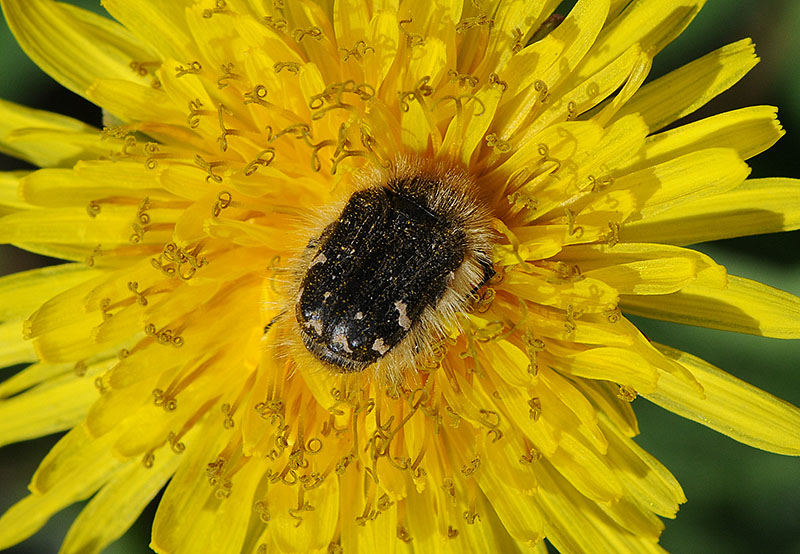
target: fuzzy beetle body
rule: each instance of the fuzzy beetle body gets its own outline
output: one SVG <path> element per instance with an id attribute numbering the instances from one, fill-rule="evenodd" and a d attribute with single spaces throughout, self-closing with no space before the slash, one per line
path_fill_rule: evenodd
<path id="1" fill-rule="evenodd" d="M 308 262 L 297 293 L 295 314 L 303 344 L 314 356 L 339 372 L 360 372 L 405 344 L 404 357 L 409 358 L 424 348 L 425 336 L 442 328 L 455 312 L 465 309 L 469 295 L 493 276 L 485 212 L 470 194 L 469 185 L 463 175 L 451 170 L 447 172 L 401 173 L 377 185 L 355 192 L 346 203 L 338 217 L 310 242 L 304 257 Z"/>

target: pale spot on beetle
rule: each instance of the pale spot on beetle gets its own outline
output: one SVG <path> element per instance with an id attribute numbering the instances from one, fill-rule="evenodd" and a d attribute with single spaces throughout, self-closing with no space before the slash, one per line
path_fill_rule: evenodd
<path id="1" fill-rule="evenodd" d="M 410 329 L 412 323 L 406 312 L 407 308 L 407 304 L 397 300 L 394 304 L 399 313 L 398 324 L 406 331 Z"/>
<path id="2" fill-rule="evenodd" d="M 353 353 L 353 351 L 350 347 L 347 338 L 344 334 L 340 333 L 332 337 L 331 343 L 341 346 L 345 353 Z"/>
<path id="3" fill-rule="evenodd" d="M 326 262 L 327 258 L 324 253 L 320 253 L 311 262 L 309 267 L 312 267 L 318 264 L 322 264 Z"/>
<path id="4" fill-rule="evenodd" d="M 359 320 L 363 319 L 364 315 L 363 313 L 359 311 L 355 314 L 354 319 Z"/>
<path id="5" fill-rule="evenodd" d="M 328 299 L 331 295 L 331 293 L 332 292 L 328 291 L 324 293 L 323 296 L 324 299 Z"/>
<path id="6" fill-rule="evenodd" d="M 323 331 L 323 325 L 320 319 L 315 318 L 308 321 L 304 324 L 308 328 L 312 328 L 318 335 L 322 335 Z"/>
<path id="7" fill-rule="evenodd" d="M 384 343 L 383 339 L 379 337 L 374 342 L 372 346 L 372 350 L 377 351 L 380 355 L 384 355 L 388 351 L 390 347 Z"/>

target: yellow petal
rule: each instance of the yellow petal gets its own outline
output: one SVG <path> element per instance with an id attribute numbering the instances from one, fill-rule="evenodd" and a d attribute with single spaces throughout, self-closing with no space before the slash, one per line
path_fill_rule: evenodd
<path id="1" fill-rule="evenodd" d="M 205 67 L 217 72 L 222 66 L 233 60 L 241 60 L 241 55 L 248 47 L 248 40 L 243 35 L 239 28 L 256 23 L 255 18 L 232 13 L 219 17 L 208 17 L 208 9 L 200 3 L 196 3 L 191 7 L 185 10 L 185 19 L 193 41 L 193 60 L 202 60 Z M 226 77 L 219 81 L 217 86 L 225 89 L 225 84 L 231 82 Z M 162 67 L 161 76 L 165 73 L 164 69 L 169 66 L 165 63 Z M 185 64 L 188 60 L 178 59 L 179 63 Z M 260 25 L 266 31 L 266 26 Z"/>
<path id="2" fill-rule="evenodd" d="M 537 66 L 537 72 L 542 71 L 539 76 L 531 80 L 526 92 L 515 110 L 516 114 L 498 133 L 503 140 L 508 140 L 527 120 L 531 110 L 541 99 L 542 93 L 541 82 L 549 89 L 554 89 L 571 74 L 570 72 L 588 51 L 601 30 L 609 9 L 609 0 L 579 0 L 561 24 L 541 42 L 551 45 L 548 49 L 551 53 L 558 49 L 558 57 L 541 71 Z M 521 140 L 524 142 L 531 135 L 537 133 L 539 129 L 528 130 Z M 565 45 L 561 49 L 560 44 Z"/>
<path id="3" fill-rule="evenodd" d="M 744 39 L 735 43 L 721 48 L 662 77 L 642 87 L 618 113 L 617 118 L 632 113 L 641 113 L 652 132 L 658 130 L 705 105 L 708 101 L 729 88 L 745 75 L 758 61 L 751 39 Z"/>
<path id="4" fill-rule="evenodd" d="M 40 167 L 61 166 L 70 166 L 80 159 L 92 154 L 99 154 L 101 149 L 99 131 L 91 126 L 74 119 L 61 115 L 25 107 L 0 99 L 0 152 L 25 160 Z M 107 145 L 103 150 L 109 150 Z"/>
<path id="5" fill-rule="evenodd" d="M 621 528 L 600 510 L 595 502 L 589 501 L 564 480 L 547 462 L 541 464 L 541 484 L 538 494 L 532 498 L 545 516 L 547 537 L 560 552 L 604 552 L 639 554 L 664 552 L 656 543 L 657 539 L 637 536 Z"/>
<path id="6" fill-rule="evenodd" d="M 639 434 L 638 423 L 630 402 L 620 399 L 618 387 L 610 383 L 590 380 L 578 380 L 575 384 L 595 406 L 601 409 L 605 415 L 624 436 L 633 437 Z"/>
<path id="7" fill-rule="evenodd" d="M 424 152 L 428 146 L 431 129 L 429 122 L 424 109 L 416 102 L 409 103 L 409 109 L 402 114 L 401 123 L 401 136 L 403 144 L 413 152 Z"/>
<path id="8" fill-rule="evenodd" d="M 556 416 L 566 413 L 569 418 L 575 416 L 568 412 L 557 399 L 553 402 L 554 407 L 544 414 L 536 424 L 532 424 L 532 420 L 529 414 L 530 407 L 529 400 L 534 396 L 524 388 L 511 386 L 503 381 L 499 381 L 494 384 L 503 401 L 502 406 L 498 406 L 501 410 L 505 410 L 504 416 L 508 420 L 528 438 L 538 450 L 546 455 L 552 455 L 558 447 L 552 432 L 552 427 L 546 419 L 547 413 L 552 413 Z M 462 398 L 459 394 L 449 394 L 449 390 L 444 392 L 449 404 L 452 398 L 457 414 L 460 406 L 456 402 Z"/>
<path id="9" fill-rule="evenodd" d="M 402 26 L 401 33 L 401 41 L 406 43 L 405 55 L 409 56 L 407 77 L 411 77 L 409 85 L 426 75 L 431 75 L 431 85 L 436 86 L 440 77 L 447 72 L 446 64 L 434 68 L 434 73 L 426 72 L 421 74 L 412 68 L 422 60 L 412 61 L 426 51 L 426 44 L 431 40 L 442 43 L 444 60 L 456 60 L 456 27 L 461 20 L 464 7 L 463 2 L 447 0 L 434 2 L 423 0 L 406 0 L 398 3 L 397 14 L 398 20 L 402 21 L 407 20 Z M 423 40 L 417 38 L 407 39 L 407 37 L 415 35 Z M 441 47 L 437 46 L 435 52 Z"/>
<path id="10" fill-rule="evenodd" d="M 86 314 L 89 308 L 86 303 L 87 296 L 107 278 L 107 273 L 95 270 L 87 278 L 48 300 L 37 309 L 29 318 L 26 323 L 26 335 L 30 338 L 35 338 L 48 333 L 57 332 L 64 326 L 79 323 L 86 319 Z M 101 316 L 98 320 L 103 321 Z"/>
<path id="11" fill-rule="evenodd" d="M 531 2 L 527 0 L 507 0 L 497 3 L 497 9 L 492 15 L 493 22 L 492 31 L 489 35 L 483 59 L 477 73 L 482 74 L 490 72 L 503 65 L 514 56 L 515 41 L 520 41 L 520 47 L 525 45 L 523 38 L 531 35 L 541 21 L 550 14 L 555 6 L 549 5 L 545 2 Z M 515 38 L 515 32 L 521 33 L 522 37 Z"/>
<path id="12" fill-rule="evenodd" d="M 368 12 L 363 3 L 356 0 L 336 0 L 334 3 L 333 16 L 333 21 L 336 38 L 340 46 L 352 47 L 359 40 L 364 40 L 368 23 Z"/>
<path id="13" fill-rule="evenodd" d="M 23 540 L 37 531 L 53 514 L 67 506 L 92 494 L 108 480 L 120 466 L 120 462 L 113 459 L 109 452 L 107 441 L 97 441 L 90 439 L 82 427 L 76 427 L 60 440 L 45 458 L 34 476 L 30 486 L 32 493 L 11 507 L 0 519 L 0 548 L 6 548 Z"/>
<path id="14" fill-rule="evenodd" d="M 153 402 L 143 405 L 137 409 L 129 409 L 129 413 L 117 418 L 113 423 L 118 438 L 112 446 L 114 454 L 123 459 L 142 456 L 155 444 L 159 444 L 168 436 L 172 429 L 181 429 L 189 421 L 200 418 L 192 415 L 206 413 L 207 407 L 203 406 L 198 411 L 198 407 L 206 397 L 190 396 L 194 391 L 190 391 L 187 396 L 181 397 L 179 401 L 175 400 L 177 409 L 166 412 L 162 406 L 156 406 Z M 90 432 L 95 433 L 96 429 L 90 427 Z M 145 396 L 146 392 L 138 398 Z M 115 400 L 120 400 L 119 395 Z"/>
<path id="15" fill-rule="evenodd" d="M 492 507 L 508 533 L 520 542 L 528 544 L 534 544 L 543 538 L 543 520 L 541 515 L 535 507 L 531 505 L 529 497 L 510 487 L 493 472 L 483 471 L 478 477 L 481 489 L 486 496 L 490 499 Z"/>
<path id="16" fill-rule="evenodd" d="M 365 513 L 365 501 L 363 492 L 364 484 L 364 475 L 351 468 L 339 476 L 339 521 L 351 523 L 339 526 L 341 532 L 340 539 L 344 552 L 384 552 L 388 554 L 394 554 L 398 542 L 396 533 L 397 525 L 397 503 L 393 503 L 374 520 L 368 521 L 362 526 L 353 523 Z M 429 504 L 421 515 L 432 512 Z M 337 477 L 331 475 L 328 479 Z"/>
<path id="17" fill-rule="evenodd" d="M 21 210 L 30 209 L 32 206 L 25 202 L 19 197 L 18 190 L 20 181 L 31 172 L 25 171 L 13 171 L 11 172 L 0 172 L 0 216 L 16 211 Z"/>
<path id="18" fill-rule="evenodd" d="M 705 0 L 673 0 L 667 3 L 660 0 L 645 0 L 631 3 L 622 15 L 606 26 L 579 67 L 574 71 L 582 79 L 587 77 L 615 59 L 632 45 L 638 43 L 643 50 L 654 56 L 679 35 L 689 24 L 705 3 Z"/>
<path id="19" fill-rule="evenodd" d="M 87 321 L 65 326 L 56 333 L 46 334 L 33 340 L 33 344 L 39 360 L 50 363 L 60 363 L 89 358 L 102 353 L 116 346 L 121 347 L 113 343 L 100 343 L 92 337 L 93 330 L 99 323 L 95 318 L 91 318 Z"/>
<path id="20" fill-rule="evenodd" d="M 629 0 L 611 0 L 611 6 L 609 11 L 608 22 L 611 22 L 618 17 L 619 17 L 621 12 L 630 4 Z"/>
<path id="21" fill-rule="evenodd" d="M 727 289 L 721 289 L 691 284 L 680 291 L 672 294 L 659 296 L 621 296 L 620 305 L 628 313 L 655 319 L 775 338 L 800 338 L 800 298 L 788 293 L 751 280 L 729 275 Z"/>
<path id="22" fill-rule="evenodd" d="M 131 525 L 174 472 L 181 460 L 179 456 L 166 452 L 160 453 L 153 459 L 152 466 L 147 467 L 138 460 L 133 460 L 102 488 L 81 511 L 71 526 L 58 554 L 96 554 L 123 534 Z"/>
<path id="23" fill-rule="evenodd" d="M 191 530 L 179 547 L 179 552 L 212 552 L 222 554 L 240 554 L 244 550 L 243 545 L 250 521 L 255 516 L 254 505 L 256 501 L 254 497 L 258 485 L 266 470 L 265 464 L 251 458 L 233 477 L 229 496 L 223 498 L 217 495 L 211 495 L 203 506 L 193 506 L 189 509 L 199 509 L 205 517 L 201 521 L 189 526 Z M 200 484 L 210 492 L 214 492 L 214 488 L 203 478 Z M 262 521 L 257 521 L 256 525 L 263 525 Z"/>
<path id="24" fill-rule="evenodd" d="M 65 482 L 70 481 L 83 472 L 85 465 L 92 463 L 97 464 L 97 478 L 105 480 L 121 464 L 110 455 L 109 444 L 114 437 L 113 433 L 101 440 L 96 440 L 90 437 L 85 427 L 81 425 L 75 427 L 57 442 L 41 462 L 32 478 L 29 488 L 33 494 L 44 495 L 63 487 Z"/>
<path id="25" fill-rule="evenodd" d="M 163 90 L 154 88 L 147 84 L 142 84 L 120 79 L 101 79 L 94 82 L 87 90 L 87 97 L 94 103 L 126 122 L 139 121 L 149 121 L 163 123 L 173 123 L 177 125 L 185 125 L 187 115 L 171 102 Z"/>
<path id="26" fill-rule="evenodd" d="M 106 205 L 95 218 L 89 217 L 85 208 L 63 207 L 13 213 L 0 218 L 0 243 L 41 243 L 87 245 L 87 244 L 122 245 L 130 244 L 130 239 L 135 230 L 132 226 L 137 220 L 137 206 Z M 154 231 L 142 233 L 141 242 L 161 244 L 171 241 L 171 232 Z"/>
<path id="27" fill-rule="evenodd" d="M 75 363 L 53 364 L 36 363 L 30 365 L 26 368 L 0 383 L 0 398 L 5 398 L 29 388 L 42 382 L 56 377 L 73 370 Z"/>
<path id="28" fill-rule="evenodd" d="M 656 542 L 664 528 L 664 524 L 658 516 L 654 514 L 651 507 L 643 505 L 639 502 L 626 496 L 609 504 L 598 504 L 604 514 L 609 517 L 622 528 L 641 538 L 648 538 Z"/>
<path id="29" fill-rule="evenodd" d="M 546 458 L 568 483 L 593 502 L 606 503 L 618 501 L 622 496 L 624 491 L 619 480 L 614 473 L 614 468 L 610 466 L 604 456 L 600 454 L 578 434 L 565 432 L 563 426 L 557 421 L 553 422 L 554 431 L 559 441 L 558 447 L 553 454 L 544 454 Z M 543 419 L 550 404 L 544 396 L 542 400 Z M 537 478 L 541 474 L 537 470 Z"/>
<path id="30" fill-rule="evenodd" d="M 50 298 L 97 275 L 95 271 L 81 264 L 63 264 L 35 269 L 6 276 L 0 278 L 0 321 L 20 319 L 30 316 L 33 311 L 41 305 L 42 299 Z"/>
<path id="31" fill-rule="evenodd" d="M 725 268 L 715 263 L 710 257 L 694 250 L 658 245 L 627 243 L 620 243 L 613 247 L 599 246 L 571 246 L 564 250 L 557 258 L 568 263 L 579 263 L 581 275 L 600 280 L 613 287 L 621 294 L 654 295 L 673 293 L 695 281 L 710 286 L 723 287 L 727 284 Z"/>
<path id="32" fill-rule="evenodd" d="M 687 368 L 698 379 L 705 391 L 705 399 L 699 399 L 690 393 L 683 383 L 669 375 L 661 375 L 657 391 L 644 395 L 648 400 L 683 417 L 700 423 L 745 444 L 768 451 L 796 456 L 800 455 L 800 409 L 732 376 L 694 356 L 663 345 L 656 345 L 663 353 Z"/>
<path id="33" fill-rule="evenodd" d="M 544 305 L 557 307 L 565 310 L 572 306 L 575 310 L 590 313 L 602 312 L 607 310 L 609 306 L 615 305 L 617 301 L 617 294 L 615 290 L 601 281 L 589 278 L 570 282 L 548 282 L 546 277 L 533 275 L 516 271 L 508 273 L 502 284 L 502 289 L 523 299 Z"/>
<path id="34" fill-rule="evenodd" d="M 446 505 L 447 501 L 441 487 L 437 487 L 434 491 L 425 490 L 421 494 L 412 489 L 404 500 L 406 511 L 406 528 L 410 533 L 411 538 L 415 547 L 419 547 L 421 552 L 436 552 L 442 550 L 445 543 L 437 527 L 446 526 L 452 517 Z M 392 540 L 393 544 L 400 541 Z"/>
<path id="35" fill-rule="evenodd" d="M 317 94 L 321 93 L 326 88 L 326 81 L 321 72 L 320 67 L 313 63 L 305 63 L 301 65 L 298 75 L 298 83 L 301 91 L 304 98 L 310 98 Z M 294 110 L 298 109 L 295 105 Z"/>
<path id="36" fill-rule="evenodd" d="M 642 118 L 637 115 L 633 115 L 618 119 L 607 127 L 603 137 L 587 160 L 581 160 L 581 167 L 578 171 L 577 180 L 579 186 L 584 187 L 591 178 L 601 179 L 609 172 L 609 168 L 616 168 L 640 149 L 646 138 L 648 130 Z"/>
<path id="37" fill-rule="evenodd" d="M 330 23 L 331 5 L 328 10 L 318 3 L 308 1 L 284 2 L 283 12 L 288 20 L 290 29 L 316 27 L 322 30 L 319 41 L 306 39 L 302 41 L 302 48 L 308 61 L 319 69 L 324 76 L 326 83 L 334 82 L 341 74 L 338 69 L 341 59 L 336 49 L 337 45 L 334 36 L 334 31 Z M 260 6 L 256 11 L 259 13 L 264 9 Z M 233 33 L 238 34 L 238 29 L 234 29 Z M 199 7 L 194 10 L 199 13 Z"/>
<path id="38" fill-rule="evenodd" d="M 642 505 L 660 516 L 674 518 L 680 504 L 686 501 L 682 488 L 674 476 L 655 458 L 624 434 L 604 416 L 601 416 L 602 428 L 610 444 L 608 452 L 609 463 L 621 474 L 621 481 L 628 492 Z"/>
<path id="39" fill-rule="evenodd" d="M 303 503 L 307 502 L 314 510 L 298 511 L 299 504 L 297 487 L 289 487 L 279 482 L 271 487 L 285 489 L 277 495 L 275 490 L 270 491 L 270 498 L 277 500 L 270 505 L 272 538 L 280 552 L 305 552 L 326 547 L 334 537 L 339 517 L 340 496 L 337 476 L 333 473 L 325 479 L 320 486 L 305 492 L 303 496 Z M 367 523 L 367 525 L 380 525 L 380 521 Z M 303 519 L 292 518 L 292 513 Z"/>
<path id="40" fill-rule="evenodd" d="M 569 127 L 564 126 L 558 145 L 549 149 L 548 155 L 563 162 L 562 167 L 547 176 L 549 181 L 543 190 L 535 192 L 538 217 L 542 217 L 554 208 L 564 208 L 564 187 L 575 187 L 582 191 L 590 191 L 605 178 L 612 180 L 608 175 L 610 168 L 616 167 L 621 160 L 626 160 L 640 149 L 647 135 L 648 131 L 641 118 L 635 115 L 623 118 L 611 125 L 595 143 L 583 140 L 577 134 L 573 137 L 565 133 Z M 592 239 L 581 236 L 582 243 Z M 592 120 L 591 125 L 600 128 L 599 124 Z M 587 125 L 591 122 L 579 122 L 578 124 Z M 534 144 L 539 139 L 534 138 Z"/>
<path id="41" fill-rule="evenodd" d="M 652 51 L 648 51 L 640 52 L 621 90 L 601 108 L 597 114 L 592 116 L 592 119 L 606 126 L 626 102 L 637 92 L 644 82 L 650 71 L 652 66 Z M 613 63 L 606 67 L 610 67 L 614 65 Z"/>
<path id="42" fill-rule="evenodd" d="M 0 446 L 54 433 L 73 427 L 81 422 L 85 417 L 90 405 L 98 398 L 98 392 L 94 384 L 94 376 L 112 365 L 107 362 L 90 366 L 84 375 L 80 377 L 72 373 L 49 381 L 11 398 L 0 402 Z"/>
<path id="43" fill-rule="evenodd" d="M 32 128 L 23 128 L 10 132 L 6 139 L 8 145 L 12 150 L 25 153 L 22 157 L 41 167 L 70 167 L 82 159 L 115 156 L 118 152 L 118 148 L 114 141 L 105 141 L 101 133 L 92 129 L 86 132 L 79 132 Z"/>
<path id="44" fill-rule="evenodd" d="M 578 353 L 570 359 L 559 357 L 556 361 L 559 370 L 575 376 L 591 379 L 606 380 L 629 386 L 638 391 L 654 391 L 658 380 L 658 371 L 640 355 L 627 349 L 611 347 L 597 347 Z"/>
<path id="45" fill-rule="evenodd" d="M 626 241 L 657 242 L 682 245 L 756 234 L 790 231 L 800 228 L 800 180 L 782 178 L 748 179 L 732 190 L 692 201 L 643 220 L 623 226 L 620 232 L 620 240 Z"/>
<path id="46" fill-rule="evenodd" d="M 191 3 L 184 0 L 167 2 L 155 0 L 145 0 L 134 3 L 127 0 L 103 0 L 103 7 L 118 21 L 134 35 L 153 48 L 160 54 L 161 59 L 170 58 L 182 60 L 188 63 L 192 61 L 186 57 L 191 55 L 190 41 L 186 21 L 186 9 Z"/>
<path id="47" fill-rule="evenodd" d="M 579 421 L 578 429 L 592 444 L 600 453 L 605 454 L 608 444 L 597 424 L 597 414 L 591 404 L 568 379 L 557 372 L 540 367 L 539 374 L 542 385 L 548 387 L 554 395 Z"/>
<path id="48" fill-rule="evenodd" d="M 198 428 L 194 440 L 186 443 L 186 449 L 181 456 L 179 467 L 169 483 L 160 502 L 155 516 L 150 547 L 158 553 L 172 553 L 181 551 L 181 546 L 188 541 L 194 525 L 200 528 L 204 526 L 213 527 L 214 512 L 222 500 L 215 497 L 215 487 L 211 485 L 205 477 L 206 465 L 214 461 L 227 440 L 227 436 L 219 432 L 217 427 L 211 428 L 212 424 L 219 426 L 219 421 L 208 418 Z M 171 456 L 174 454 L 165 452 L 161 455 Z M 202 509 L 207 502 L 209 509 Z"/>
<path id="49" fill-rule="evenodd" d="M 630 95 L 640 86 L 650 68 L 650 57 L 642 51 L 638 44 L 634 44 L 626 51 L 606 66 L 583 81 L 571 80 L 566 86 L 574 87 L 561 95 L 568 102 L 557 102 L 546 107 L 544 112 L 532 122 L 531 128 L 542 128 L 555 122 L 574 117 L 578 113 L 584 113 L 602 102 L 623 85 L 623 89 L 610 100 L 613 109 L 606 108 L 607 113 L 593 116 L 591 120 L 605 127 L 612 115 L 618 111 L 616 104 L 625 102 Z"/>
<path id="50" fill-rule="evenodd" d="M 429 79 L 428 84 L 432 85 L 437 83 L 445 75 L 447 64 L 447 44 L 442 40 L 436 37 L 427 37 L 425 43 L 413 48 L 408 65 L 405 83 L 406 90 L 410 90 L 425 77 Z"/>
<path id="51" fill-rule="evenodd" d="M 144 198 L 172 197 L 164 194 L 159 182 L 160 172 L 146 169 L 141 163 L 120 161 L 110 162 L 94 161 L 89 163 L 80 162 L 72 169 L 44 169 L 30 173 L 20 184 L 20 195 L 29 202 L 38 206 L 63 207 L 80 205 L 105 198 L 123 196 L 140 201 Z"/>
<path id="52" fill-rule="evenodd" d="M 649 339 L 634 325 L 627 318 L 621 317 L 615 324 L 619 329 L 620 332 L 627 334 L 633 338 L 631 349 L 641 356 L 655 369 L 659 372 L 665 372 L 673 375 L 682 380 L 699 397 L 703 398 L 703 392 L 702 387 L 692 375 L 692 374 L 679 364 L 667 358 L 654 347 Z"/>
<path id="53" fill-rule="evenodd" d="M 754 106 L 720 114 L 649 137 L 639 154 L 617 166 L 621 168 L 633 170 L 649 165 L 654 165 L 691 152 L 708 148 L 730 148 L 735 149 L 741 159 L 746 160 L 766 150 L 785 134 L 777 118 L 777 109 L 769 106 Z"/>
<path id="54" fill-rule="evenodd" d="M 56 296 L 41 306 L 25 323 L 26 337 L 34 339 L 34 346 L 42 362 L 72 362 L 89 357 L 108 348 L 108 344 L 99 344 L 93 337 L 93 329 L 103 322 L 102 312 L 98 310 L 88 311 L 85 302 L 86 295 L 105 278 L 99 271 L 97 277 L 80 284 Z"/>
<path id="55" fill-rule="evenodd" d="M 536 72 L 549 66 L 557 60 L 565 45 L 564 41 L 550 33 L 542 39 L 524 48 L 515 55 L 511 57 L 503 68 L 500 74 L 507 86 L 506 91 L 509 97 L 513 97 L 527 89 L 537 80 Z"/>
<path id="56" fill-rule="evenodd" d="M 581 61 L 591 48 L 602 29 L 607 17 L 610 4 L 609 0 L 579 0 L 561 24 L 551 33 L 555 38 L 564 42 L 566 47 L 559 59 L 542 73 L 542 79 L 549 88 L 553 89 L 565 79 L 570 77 L 574 69 Z"/>
<path id="57" fill-rule="evenodd" d="M 135 385 L 121 390 L 115 390 L 110 382 L 111 390 L 106 391 L 91 406 L 88 412 L 85 425 L 89 433 L 96 438 L 100 437 L 115 429 L 121 423 L 126 423 L 126 430 L 134 423 L 124 421 L 137 413 L 143 408 L 131 410 L 130 405 L 138 399 L 152 397 L 152 392 L 157 382 L 154 377 L 149 380 L 143 380 Z M 104 376 L 101 383 L 106 384 L 110 379 Z M 165 364 L 167 371 L 172 370 L 171 366 Z M 152 404 L 143 406 L 148 409 Z"/>
<path id="58" fill-rule="evenodd" d="M 23 326 L 19 321 L 11 321 L 0 324 L 0 368 L 23 363 L 36 361 L 36 353 L 31 342 L 24 339 Z"/>
<path id="59" fill-rule="evenodd" d="M 382 45 L 373 53 L 369 53 L 364 60 L 364 73 L 368 82 L 383 82 L 395 60 L 399 45 L 400 33 L 396 13 L 392 11 L 379 11 L 374 14 L 367 31 L 365 41 L 367 45 L 376 44 Z"/>
<path id="60" fill-rule="evenodd" d="M 484 139 L 488 128 L 491 124 L 502 95 L 500 87 L 490 85 L 482 88 L 470 102 L 466 109 L 461 113 L 457 114 L 450 126 L 459 129 L 463 125 L 463 138 L 460 157 L 465 166 L 469 165 L 471 159 Z M 444 142 L 447 143 L 447 137 Z"/>
<path id="61" fill-rule="evenodd" d="M 748 176 L 750 168 L 742 162 L 735 151 L 730 149 L 710 149 L 687 154 L 681 157 L 616 179 L 597 200 L 589 204 L 582 212 L 601 211 L 619 203 L 622 198 L 632 198 L 639 208 L 632 213 L 631 221 L 644 220 L 669 209 L 678 207 L 690 201 L 728 191 L 741 183 Z"/>
<path id="62" fill-rule="evenodd" d="M 504 265 L 512 264 L 517 262 L 516 256 L 517 254 L 525 261 L 542 260 L 558 254 L 564 246 L 565 236 L 568 232 L 568 226 L 564 225 L 527 225 L 529 226 L 517 227 L 509 230 L 508 236 L 513 237 L 519 242 L 519 246 L 515 249 L 513 243 L 508 250 Z M 501 249 L 507 245 L 501 245 L 495 248 Z"/>
<path id="63" fill-rule="evenodd" d="M 109 19 L 76 7 L 50 1 L 27 2 L 22 0 L 2 0 L 2 7 L 11 29 L 25 52 L 46 72 L 65 87 L 80 95 L 85 95 L 91 84 L 98 78 L 114 78 L 144 82 L 143 78 L 130 68 L 131 61 L 148 61 L 152 56 L 124 27 Z"/>
<path id="64" fill-rule="evenodd" d="M 270 251 L 275 251 L 275 245 L 280 244 L 288 238 L 289 234 L 286 226 L 291 220 L 291 216 L 278 216 L 271 217 L 271 225 L 263 225 L 252 220 L 246 222 L 236 219 L 220 217 L 206 220 L 204 224 L 204 230 L 208 236 L 226 240 L 233 244 L 245 246 L 261 246 L 270 247 Z M 258 249 L 252 248 L 241 248 L 236 251 L 237 256 L 225 261 L 236 263 L 240 261 L 245 264 L 248 259 L 254 259 L 250 256 L 258 253 Z M 262 256 L 265 251 L 261 250 Z"/>
<path id="65" fill-rule="evenodd" d="M 462 554 L 466 552 L 497 552 L 510 553 L 525 552 L 529 554 L 548 554 L 540 549 L 544 544 L 544 540 L 537 541 L 535 548 L 532 543 L 509 536 L 493 507 L 494 496 L 491 501 L 485 494 L 479 494 L 476 503 L 476 512 L 480 518 L 475 524 L 467 524 L 461 523 L 458 529 L 460 534 L 453 540 L 446 541 L 445 545 L 452 546 L 449 552 L 453 554 Z M 528 503 L 524 509 L 532 511 L 536 509 Z"/>
<path id="66" fill-rule="evenodd" d="M 525 495 L 536 493 L 536 479 L 534 469 L 529 465 L 525 465 L 519 460 L 529 452 L 529 447 L 524 438 L 509 422 L 501 421 L 499 426 L 505 428 L 502 439 L 495 442 L 486 441 L 489 446 L 484 452 L 486 464 L 481 467 L 493 475 L 488 479 L 492 482 L 502 483 L 502 489 L 506 494 Z M 531 532 L 541 532 L 541 521 L 537 526 L 531 525 Z M 493 437 L 497 434 L 489 433 L 488 437 Z M 505 517 L 515 517 L 508 513 Z M 524 532 L 517 535 L 526 536 Z M 495 486 L 488 483 L 487 487 Z M 494 493 L 490 497 L 495 498 Z"/>
<path id="67" fill-rule="evenodd" d="M 90 245 L 62 245 L 38 243 L 27 243 L 20 241 L 13 245 L 23 250 L 50 257 L 60 259 L 64 261 L 69 261 L 86 263 L 92 255 L 93 249 L 101 245 L 88 246 Z M 118 263 L 118 260 L 111 260 L 105 259 L 101 263 Z M 88 263 L 95 263 L 98 261 L 94 259 Z"/>
<path id="68" fill-rule="evenodd" d="M 523 168 L 529 167 L 534 160 L 538 162 L 543 157 L 540 151 L 543 144 L 547 149 L 548 156 L 558 160 L 572 160 L 576 155 L 579 159 L 588 157 L 587 153 L 592 153 L 602 139 L 605 130 L 599 125 L 590 121 L 571 121 L 553 125 L 545 129 L 540 133 L 527 135 L 520 140 L 514 152 L 496 168 L 489 172 L 490 176 L 499 179 L 501 175 L 506 176 L 511 175 Z M 560 183 L 559 176 L 555 175 L 550 179 Z"/>

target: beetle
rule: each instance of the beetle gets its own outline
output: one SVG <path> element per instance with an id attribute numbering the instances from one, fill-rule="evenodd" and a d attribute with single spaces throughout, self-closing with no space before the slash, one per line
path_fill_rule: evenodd
<path id="1" fill-rule="evenodd" d="M 357 373 L 381 361 L 390 375 L 411 364 L 417 354 L 428 349 L 433 338 L 455 322 L 455 314 L 466 309 L 473 294 L 493 276 L 490 217 L 485 207 L 477 198 L 474 185 L 468 175 L 454 167 L 404 160 L 388 176 L 374 171 L 366 185 L 351 195 L 334 221 L 330 222 L 319 235 L 310 240 L 303 255 L 305 266 L 300 276 L 294 309 L 298 332 L 306 349 L 334 372 Z"/>

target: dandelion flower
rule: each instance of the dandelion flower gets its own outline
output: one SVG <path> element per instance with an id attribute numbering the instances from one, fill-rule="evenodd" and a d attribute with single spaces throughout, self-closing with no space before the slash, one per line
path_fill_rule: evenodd
<path id="1" fill-rule="evenodd" d="M 757 61 L 750 40 L 733 43 L 645 85 L 652 58 L 685 28 L 704 2 L 580 0 L 564 19 L 552 15 L 559 1 L 461 0 L 377 2 L 289 0 L 103 1 L 113 20 L 50 1 L 1 0 L 5 16 L 23 48 L 51 77 L 104 109 L 103 130 L 64 117 L 2 102 L 2 148 L 42 169 L 2 174 L 0 240 L 67 261 L 62 265 L 16 274 L 0 281 L 4 365 L 32 364 L 0 385 L 0 439 L 4 444 L 69 429 L 43 461 L 23 498 L 0 518 L 0 548 L 23 541 L 66 505 L 91 497 L 66 535 L 62 552 L 98 552 L 122 533 L 164 485 L 149 545 L 158 553 L 543 552 L 546 538 L 561 552 L 657 552 L 663 517 L 673 518 L 685 496 L 670 472 L 631 439 L 639 432 L 630 402 L 638 396 L 760 449 L 800 455 L 800 411 L 687 353 L 648 341 L 623 313 L 783 339 L 800 337 L 800 299 L 738 276 L 685 245 L 705 240 L 799 228 L 798 182 L 787 179 L 748 180 L 746 160 L 771 146 L 783 133 L 772 107 L 744 108 L 663 131 L 739 80 Z"/>

